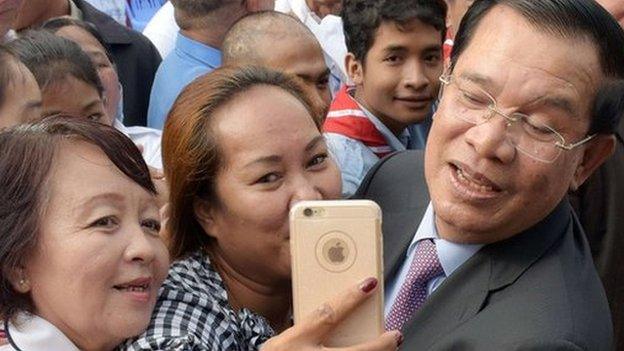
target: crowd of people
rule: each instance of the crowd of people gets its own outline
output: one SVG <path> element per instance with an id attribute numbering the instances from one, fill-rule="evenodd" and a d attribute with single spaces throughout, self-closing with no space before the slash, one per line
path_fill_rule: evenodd
<path id="1" fill-rule="evenodd" d="M 615 0 L 0 0 L 0 351 L 89 350 L 328 350 L 324 342 L 338 324 L 374 294 L 384 294 L 385 331 L 361 344 L 331 350 L 624 350 L 624 270 L 618 259 L 624 248 L 624 212 L 619 204 L 624 188 L 624 1 Z M 301 200 L 373 199 L 383 209 L 383 279 L 365 276 L 293 325 L 288 211 Z"/>

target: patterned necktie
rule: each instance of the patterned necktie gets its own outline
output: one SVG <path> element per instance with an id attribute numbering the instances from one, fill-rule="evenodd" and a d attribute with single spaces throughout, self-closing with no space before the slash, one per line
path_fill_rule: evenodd
<path id="1" fill-rule="evenodd" d="M 416 251 L 406 278 L 398 293 L 394 303 L 386 320 L 386 330 L 401 330 L 403 326 L 412 316 L 414 312 L 420 308 L 427 298 L 427 283 L 432 279 L 445 273 L 444 272 L 437 254 L 435 243 L 431 239 L 426 239 L 419 242 L 416 247 Z"/>

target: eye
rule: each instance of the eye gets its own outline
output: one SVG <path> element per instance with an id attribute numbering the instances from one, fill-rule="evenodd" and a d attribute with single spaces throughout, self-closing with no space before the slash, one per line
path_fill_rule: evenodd
<path id="1" fill-rule="evenodd" d="M 324 164 L 328 157 L 328 154 L 326 153 L 323 153 L 316 155 L 312 158 L 308 164 L 308 167 L 312 167 Z"/>
<path id="2" fill-rule="evenodd" d="M 529 135 L 534 138 L 541 141 L 550 141 L 554 135 L 554 132 L 548 127 L 544 124 L 538 121 L 532 119 L 525 116 L 518 116 L 520 117 L 513 116 L 518 118 L 523 127 L 524 131 Z"/>
<path id="3" fill-rule="evenodd" d="M 441 55 L 440 53 L 437 53 L 433 54 L 429 54 L 424 57 L 424 61 L 428 64 L 433 66 L 438 65 L 441 61 Z"/>
<path id="4" fill-rule="evenodd" d="M 94 113 L 86 117 L 89 119 L 89 120 L 97 122 L 100 122 L 103 116 L 103 114 L 101 113 Z"/>
<path id="5" fill-rule="evenodd" d="M 389 55 L 384 58 L 383 61 L 392 64 L 396 64 L 400 63 L 402 59 L 399 55 L 396 55 L 392 54 L 394 55 Z"/>
<path id="6" fill-rule="evenodd" d="M 281 179 L 281 176 L 276 173 L 268 173 L 257 180 L 256 183 L 263 184 L 273 183 Z"/>
<path id="7" fill-rule="evenodd" d="M 161 222 L 155 219 L 146 219 L 141 222 L 141 226 L 145 228 L 152 233 L 158 234 L 159 233 L 161 229 Z"/>
<path id="8" fill-rule="evenodd" d="M 329 82 L 329 78 L 328 76 L 324 76 L 317 81 L 316 85 L 318 89 L 322 90 L 327 89 Z"/>
<path id="9" fill-rule="evenodd" d="M 119 224 L 119 222 L 117 218 L 113 216 L 108 216 L 97 219 L 88 226 L 94 228 L 111 229 L 115 227 Z"/>
<path id="10" fill-rule="evenodd" d="M 492 103 L 489 98 L 484 94 L 477 91 L 472 91 L 465 89 L 460 88 L 461 93 L 460 97 L 462 101 L 465 105 L 481 108 Z"/>

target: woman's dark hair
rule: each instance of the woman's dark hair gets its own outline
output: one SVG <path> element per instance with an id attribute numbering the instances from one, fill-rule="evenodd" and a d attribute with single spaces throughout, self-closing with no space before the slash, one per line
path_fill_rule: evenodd
<path id="1" fill-rule="evenodd" d="M 40 222 L 46 206 L 47 185 L 59 145 L 65 141 L 85 142 L 97 146 L 123 174 L 150 193 L 155 195 L 156 191 L 147 167 L 139 150 L 134 143 L 123 134 L 112 127 L 85 119 L 66 117 L 58 117 L 41 121 L 35 124 L 22 125 L 0 131 L 0 227 L 2 231 L 0 238 L 0 319 L 9 320 L 22 311 L 33 312 L 34 307 L 30 295 L 17 292 L 11 283 L 36 249 L 38 245 L 40 234 Z"/>
<path id="2" fill-rule="evenodd" d="M 9 88 L 10 84 L 13 83 L 16 77 L 16 67 L 19 62 L 19 60 L 15 57 L 13 53 L 3 46 L 0 46 L 0 107 L 3 106 L 6 98 L 6 93 Z"/>
<path id="3" fill-rule="evenodd" d="M 203 229 L 195 215 L 194 204 L 196 200 L 205 201 L 213 206 L 218 206 L 220 202 L 216 194 L 216 185 L 215 180 L 223 162 L 219 143 L 212 126 L 214 113 L 236 97 L 257 86 L 277 87 L 295 97 L 306 108 L 319 131 L 321 119 L 314 115 L 317 111 L 296 81 L 282 73 L 258 67 L 222 67 L 195 80 L 182 91 L 170 111 L 163 131 L 162 148 L 164 169 L 170 192 L 170 217 L 167 223 L 167 229 L 169 233 L 169 252 L 172 260 L 180 259 L 195 251 L 208 248 L 213 241 Z"/>
<path id="4" fill-rule="evenodd" d="M 50 85 L 63 80 L 69 75 L 95 88 L 102 98 L 104 89 L 96 70 L 89 56 L 74 42 L 43 30 L 25 32 L 17 39 L 6 45 L 29 69 L 35 77 L 42 91 Z"/>
<path id="5" fill-rule="evenodd" d="M 111 50 L 110 45 L 106 42 L 97 28 L 94 24 L 67 16 L 53 18 L 45 22 L 40 28 L 49 31 L 54 34 L 63 28 L 73 26 L 78 27 L 87 32 L 95 38 L 104 49 L 106 55 L 108 59 L 111 63 L 115 64 L 114 58 L 111 54 Z"/>
<path id="6" fill-rule="evenodd" d="M 368 52 L 373 45 L 379 28 L 383 22 L 390 22 L 396 24 L 400 29 L 414 20 L 418 20 L 433 27 L 441 33 L 441 44 L 444 39 L 446 28 L 445 22 L 447 10 L 446 3 L 442 0 L 344 0 L 341 15 L 346 42 L 347 50 L 353 54 L 358 61 L 364 62 Z"/>
<path id="7" fill-rule="evenodd" d="M 498 5 L 507 6 L 523 17 L 536 29 L 560 38 L 576 40 L 586 40 L 595 46 L 603 74 L 609 79 L 624 79 L 624 31 L 616 20 L 602 7 L 592 0 L 477 0 L 472 5 L 463 18 L 456 36 L 451 56 L 451 71 L 464 51 L 471 42 L 482 20 L 492 8 Z M 600 115 L 595 112 L 601 110 L 597 99 L 590 125 L 589 134 L 601 133 L 606 134 L 612 134 L 619 121 L 620 115 Z M 543 55 L 549 55 L 545 51 Z M 599 103 L 605 103 L 604 99 Z"/>

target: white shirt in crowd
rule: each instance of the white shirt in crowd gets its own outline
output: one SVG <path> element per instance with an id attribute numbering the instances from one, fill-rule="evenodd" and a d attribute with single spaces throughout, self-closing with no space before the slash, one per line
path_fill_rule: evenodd
<path id="1" fill-rule="evenodd" d="M 113 125 L 116 129 L 120 131 L 130 138 L 135 144 L 141 148 L 144 159 L 148 166 L 161 170 L 163 170 L 161 150 L 162 131 L 151 128 L 137 126 L 129 127 L 124 126 L 123 123 L 116 119 Z"/>

